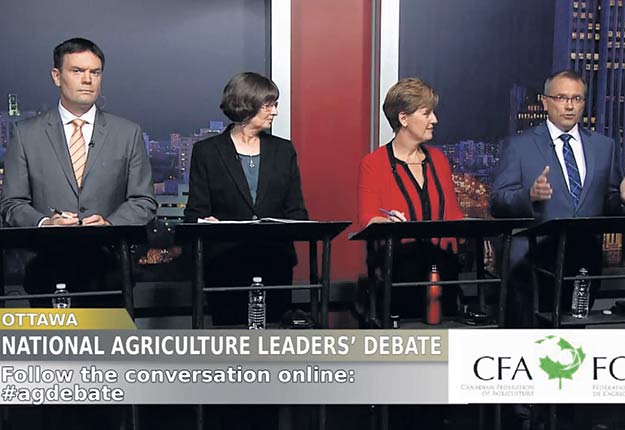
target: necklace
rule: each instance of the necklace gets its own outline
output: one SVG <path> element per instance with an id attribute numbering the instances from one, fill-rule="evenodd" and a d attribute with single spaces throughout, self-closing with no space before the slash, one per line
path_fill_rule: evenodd
<path id="1" fill-rule="evenodd" d="M 238 153 L 239 148 L 237 148 L 237 142 L 242 148 L 246 146 L 242 141 L 231 132 L 230 135 L 231 139 L 235 145 L 235 149 Z M 254 155 L 249 155 L 250 159 L 249 160 L 249 167 L 251 168 L 255 168 L 256 164 L 253 159 Z M 239 154 L 237 155 L 241 156 L 245 154 Z"/>
<path id="2" fill-rule="evenodd" d="M 241 160 L 241 161 L 245 160 L 245 157 L 249 157 L 249 162 L 246 164 L 250 167 L 248 168 L 253 168 L 257 167 L 257 163 L 254 161 L 254 157 L 259 157 L 260 155 L 261 154 L 250 155 L 237 153 L 237 159 Z"/>
<path id="3" fill-rule="evenodd" d="M 393 150 L 393 152 L 394 158 L 400 162 L 408 166 L 423 166 L 428 163 L 427 162 L 427 156 L 425 152 L 420 152 L 415 156 L 419 156 L 421 155 L 424 157 L 423 160 L 419 161 L 410 162 L 406 160 L 403 160 L 399 158 L 395 155 Z"/>

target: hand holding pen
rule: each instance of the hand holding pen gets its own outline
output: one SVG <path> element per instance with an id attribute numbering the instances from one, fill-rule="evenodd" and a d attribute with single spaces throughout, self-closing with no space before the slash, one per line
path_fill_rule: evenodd
<path id="1" fill-rule="evenodd" d="M 71 212 L 67 211 L 61 211 L 55 208 L 49 207 L 50 211 L 52 214 L 52 216 L 44 220 L 41 225 L 44 226 L 63 226 L 80 225 L 81 221 L 78 217 L 76 213 Z"/>
<path id="2" fill-rule="evenodd" d="M 387 220 L 391 222 L 406 222 L 407 220 L 404 213 L 396 210 L 389 210 L 391 211 L 381 208 L 378 210 L 387 216 Z"/>

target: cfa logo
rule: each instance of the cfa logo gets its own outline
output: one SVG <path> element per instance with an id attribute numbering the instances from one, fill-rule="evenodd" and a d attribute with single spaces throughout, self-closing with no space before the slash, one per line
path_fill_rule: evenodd
<path id="1" fill-rule="evenodd" d="M 486 381 L 496 380 L 500 381 L 506 379 L 515 380 L 517 376 L 521 377 L 524 375 L 527 380 L 532 380 L 532 377 L 525 361 L 523 357 L 516 361 L 516 365 L 512 360 L 512 357 L 501 356 L 497 357 L 489 356 L 483 356 L 474 361 L 473 369 L 475 376 L 481 380 Z"/>
<path id="2" fill-rule="evenodd" d="M 565 339 L 554 336 L 547 336 L 534 342 L 540 346 L 539 368 L 546 373 L 549 379 L 559 379 L 559 389 L 562 389 L 562 379 L 571 379 L 582 363 L 586 356 L 581 347 L 576 349 Z M 534 380 L 527 363 L 525 357 L 515 358 L 508 356 L 482 356 L 475 361 L 473 367 L 474 375 L 481 380 L 486 381 L 498 380 L 496 381 L 507 380 L 514 381 L 518 379 Z"/>
<path id="3" fill-rule="evenodd" d="M 562 380 L 567 379 L 572 380 L 573 375 L 576 373 L 586 357 L 582 347 L 576 348 L 563 338 L 550 335 L 535 342 L 541 346 L 541 355 L 544 354 L 539 360 L 541 369 L 548 375 L 549 379 L 558 379 L 560 391 L 562 388 Z"/>

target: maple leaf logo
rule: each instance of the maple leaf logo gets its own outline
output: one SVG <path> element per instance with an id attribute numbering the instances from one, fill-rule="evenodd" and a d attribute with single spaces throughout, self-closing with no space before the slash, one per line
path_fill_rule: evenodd
<path id="1" fill-rule="evenodd" d="M 545 350 L 545 356 L 540 358 L 540 368 L 548 375 L 549 379 L 559 379 L 559 389 L 562 390 L 562 380 L 567 379 L 572 380 L 573 375 L 575 374 L 585 359 L 586 355 L 583 351 L 582 347 L 576 348 L 563 338 L 550 335 L 535 342 L 541 344 Z"/>

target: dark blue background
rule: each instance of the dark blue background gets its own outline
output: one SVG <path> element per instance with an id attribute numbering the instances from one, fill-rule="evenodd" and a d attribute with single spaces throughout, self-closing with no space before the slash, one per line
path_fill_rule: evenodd
<path id="1" fill-rule="evenodd" d="M 437 112 L 439 123 L 434 142 L 440 144 L 451 144 L 468 139 L 491 141 L 505 137 L 508 133 L 509 93 L 514 83 L 540 91 L 546 77 L 551 74 L 554 28 L 554 0 L 418 0 L 420 1 L 401 1 L 399 73 L 400 77 L 417 76 L 425 80 L 439 92 L 440 100 Z"/>
<path id="2" fill-rule="evenodd" d="M 168 140 L 170 131 L 190 135 L 201 127 L 208 127 L 208 120 L 226 120 L 219 108 L 221 93 L 228 79 L 236 73 L 246 71 L 267 72 L 268 50 L 266 0 L 44 0 L 3 0 L 0 4 L 0 54 L 2 58 L 0 69 L 0 111 L 6 111 L 6 94 L 17 93 L 22 111 L 45 110 L 57 105 L 58 91 L 51 82 L 52 48 L 70 37 L 85 37 L 97 43 L 105 53 L 106 61 L 101 104 L 109 111 L 137 122 L 156 140 Z"/>

